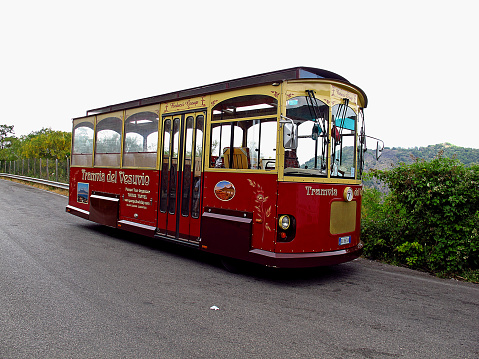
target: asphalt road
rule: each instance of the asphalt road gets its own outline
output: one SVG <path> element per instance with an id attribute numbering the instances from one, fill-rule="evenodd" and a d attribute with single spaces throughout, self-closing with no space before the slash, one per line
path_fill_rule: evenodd
<path id="1" fill-rule="evenodd" d="M 275 270 L 250 267 L 240 274 L 232 274 L 221 268 L 217 259 L 192 250 L 102 227 L 65 213 L 66 197 L 0 179 L 0 358 L 349 358 L 479 358 L 479 285 L 435 278 L 429 275 L 361 259 L 340 266 L 303 270 Z"/>

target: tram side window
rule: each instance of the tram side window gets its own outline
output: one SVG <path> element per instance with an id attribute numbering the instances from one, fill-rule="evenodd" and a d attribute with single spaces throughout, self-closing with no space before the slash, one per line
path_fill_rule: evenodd
<path id="1" fill-rule="evenodd" d="M 108 166 L 119 167 L 120 165 L 121 142 L 122 122 L 121 118 L 113 116 L 104 118 L 98 121 L 96 127 L 95 156 L 95 166 Z"/>
<path id="2" fill-rule="evenodd" d="M 276 156 L 275 152 L 276 146 L 276 141 L 277 123 L 275 118 L 263 119 L 216 123 L 212 124 L 211 150 L 210 167 L 219 168 L 252 169 L 271 170 L 275 169 Z"/>
<path id="3" fill-rule="evenodd" d="M 130 167 L 141 167 L 152 168 L 156 167 L 158 139 L 158 115 L 153 112 L 146 111 L 134 114 L 128 117 L 125 121 L 125 130 L 124 147 L 123 166 Z"/>
<path id="4" fill-rule="evenodd" d="M 241 142 L 242 136 L 241 129 L 233 123 L 217 123 L 212 125 L 211 146 L 211 152 L 210 167 L 223 168 L 230 168 L 228 163 L 225 164 L 225 160 L 224 156 L 225 152 L 229 153 L 230 147 L 241 147 Z"/>
<path id="5" fill-rule="evenodd" d="M 275 117 L 267 118 L 271 116 L 276 116 L 278 105 L 276 98 L 265 95 L 248 95 L 230 98 L 219 103 L 213 108 L 210 156 L 210 168 L 219 168 L 254 169 L 270 170 L 275 169 L 276 155 L 277 122 Z"/>
<path id="6" fill-rule="evenodd" d="M 72 166 L 83 166 L 88 167 L 92 166 L 93 142 L 94 133 L 93 118 L 92 119 L 74 120 L 73 137 L 72 163 Z"/>
<path id="7" fill-rule="evenodd" d="M 248 95 L 246 96 L 242 96 L 231 98 L 221 102 L 214 107 L 212 119 L 213 121 L 224 120 L 229 120 L 243 118 L 249 118 L 263 116 L 274 116 L 277 112 L 277 100 L 273 97 L 262 95 Z"/>
<path id="8" fill-rule="evenodd" d="M 271 170 L 275 169 L 276 157 L 276 143 L 277 123 L 275 118 L 271 119 L 247 121 L 247 123 L 252 125 L 248 127 L 247 136 L 247 147 L 249 148 L 250 160 L 250 168 L 254 169 Z"/>
<path id="9" fill-rule="evenodd" d="M 354 110 L 348 106 L 343 104 L 333 106 L 332 111 L 333 117 L 331 135 L 332 142 L 331 167 L 331 176 L 336 177 L 355 178 L 356 162 L 356 128 L 357 116 Z"/>

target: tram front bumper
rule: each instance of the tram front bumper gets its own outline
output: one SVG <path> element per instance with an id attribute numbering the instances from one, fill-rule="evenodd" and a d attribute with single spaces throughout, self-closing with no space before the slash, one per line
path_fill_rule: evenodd
<path id="1" fill-rule="evenodd" d="M 266 251 L 259 249 L 254 249 L 248 252 L 252 261 L 267 266 L 282 268 L 302 268 L 334 265 L 354 260 L 362 254 L 364 245 L 361 241 L 358 245 L 340 250 L 327 252 L 313 253 L 277 253 Z"/>

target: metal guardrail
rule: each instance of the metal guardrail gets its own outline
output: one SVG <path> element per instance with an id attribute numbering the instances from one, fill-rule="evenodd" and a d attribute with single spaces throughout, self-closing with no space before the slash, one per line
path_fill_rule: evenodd
<path id="1" fill-rule="evenodd" d="M 15 175 L 4 173 L 0 173 L 0 177 L 5 177 L 19 180 L 34 183 L 41 184 L 43 185 L 61 189 L 65 190 L 69 190 L 69 185 L 64 183 L 46 180 L 44 179 L 35 178 L 23 176 Z"/>

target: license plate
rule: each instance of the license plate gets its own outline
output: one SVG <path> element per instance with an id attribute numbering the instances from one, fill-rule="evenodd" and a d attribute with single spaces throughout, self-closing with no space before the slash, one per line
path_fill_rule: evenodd
<path id="1" fill-rule="evenodd" d="M 342 246 L 340 245 L 350 244 L 351 242 L 351 236 L 346 236 L 348 237 L 340 237 L 339 240 L 339 245 Z"/>

